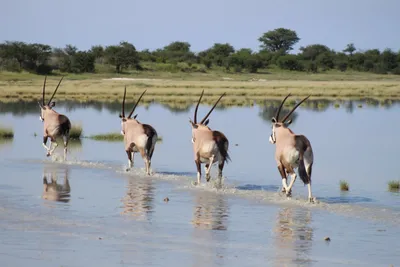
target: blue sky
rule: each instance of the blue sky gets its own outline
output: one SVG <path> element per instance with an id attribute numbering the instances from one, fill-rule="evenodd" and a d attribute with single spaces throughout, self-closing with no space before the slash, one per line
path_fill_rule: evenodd
<path id="1" fill-rule="evenodd" d="M 211 47 L 215 42 L 230 43 L 236 48 L 260 49 L 258 39 L 264 32 L 281 27 L 288 28 L 296 31 L 301 40 L 295 47 L 296 52 L 300 46 L 318 43 L 322 43 L 336 50 L 341 50 L 352 41 L 358 49 L 376 48 L 380 49 L 391 48 L 398 52 L 400 48 L 400 37 L 398 28 L 400 24 L 400 0 L 338 0 L 334 1 L 320 0 L 241 0 L 204 0 L 200 1 L 180 0 L 141 0 L 116 0 L 112 1 L 100 0 L 63 0 L 1 0 L 0 19 L 0 41 L 10 40 L 45 43 L 55 47 L 63 47 L 67 44 L 74 44 L 80 49 L 85 50 L 96 44 L 105 45 L 116 44 L 123 40 L 133 43 L 139 51 L 146 48 L 151 50 L 162 47 L 173 41 L 185 41 L 190 43 L 192 51 L 200 51 Z"/>

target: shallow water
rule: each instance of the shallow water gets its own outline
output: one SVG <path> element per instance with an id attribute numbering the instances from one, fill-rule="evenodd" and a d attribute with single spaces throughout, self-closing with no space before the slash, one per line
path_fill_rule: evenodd
<path id="1" fill-rule="evenodd" d="M 289 200 L 279 195 L 281 181 L 274 159 L 274 146 L 267 142 L 271 128 L 269 121 L 275 110 L 268 102 L 263 106 L 218 108 L 212 113 L 209 127 L 225 132 L 230 141 L 231 162 L 225 166 L 223 185 L 219 190 L 215 181 L 197 187 L 192 185 L 196 175 L 191 146 L 191 131 L 188 117 L 192 117 L 194 108 L 170 109 L 156 103 L 148 107 L 138 106 L 137 111 L 139 120 L 153 125 L 164 140 L 156 145 L 152 163 L 154 173 L 150 178 L 144 175 L 143 162 L 139 155 L 135 155 L 135 169 L 129 173 L 123 172 L 128 162 L 121 142 L 102 142 L 84 138 L 80 143 L 72 142 L 67 163 L 59 160 L 62 153 L 61 145 L 56 151 L 59 155 L 47 159 L 41 143 L 42 124 L 39 120 L 39 110 L 30 103 L 8 104 L 0 103 L 0 123 L 13 127 L 15 135 L 13 142 L 0 142 L 0 258 L 7 266 L 81 266 L 85 264 L 100 266 L 136 265 L 149 266 L 386 266 L 400 264 L 398 240 L 400 236 L 400 194 L 387 192 L 387 181 L 399 178 L 396 166 L 400 142 L 397 137 L 400 125 L 396 124 L 399 111 L 397 103 L 387 107 L 363 105 L 360 109 L 357 102 L 345 102 L 339 109 L 326 102 L 297 109 L 291 129 L 296 133 L 305 134 L 311 141 L 315 157 L 313 172 L 313 193 L 319 202 L 312 205 L 306 203 L 307 190 L 298 178 L 293 189 L 293 198 Z M 72 122 L 82 124 L 85 136 L 100 133 L 119 132 L 118 104 L 57 103 L 56 110 L 69 116 Z M 340 193 L 339 181 L 343 179 L 350 183 L 350 192 Z M 201 106 L 199 112 L 200 117 L 208 111 L 209 107 Z M 57 177 L 58 188 L 50 182 Z M 44 194 L 44 176 L 48 184 Z M 331 242 L 324 241 L 324 236 L 330 236 Z"/>

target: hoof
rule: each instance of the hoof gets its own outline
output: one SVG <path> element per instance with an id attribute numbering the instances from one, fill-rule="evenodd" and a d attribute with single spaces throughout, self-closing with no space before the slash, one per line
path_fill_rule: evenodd
<path id="1" fill-rule="evenodd" d="M 311 203 L 315 203 L 315 199 L 316 201 L 315 197 L 311 197 L 313 198 L 309 198 L 308 202 Z"/>
<path id="2" fill-rule="evenodd" d="M 291 190 L 288 192 L 286 192 L 286 197 L 291 198 L 292 196 L 292 191 Z"/>
<path id="3" fill-rule="evenodd" d="M 130 168 L 126 168 L 125 171 L 128 172 L 130 171 Z"/>
<path id="4" fill-rule="evenodd" d="M 50 152 L 47 152 L 46 156 L 48 157 L 51 156 Z"/>
<path id="5" fill-rule="evenodd" d="M 197 186 L 199 183 L 197 181 L 193 181 L 192 184 L 192 185 Z"/>

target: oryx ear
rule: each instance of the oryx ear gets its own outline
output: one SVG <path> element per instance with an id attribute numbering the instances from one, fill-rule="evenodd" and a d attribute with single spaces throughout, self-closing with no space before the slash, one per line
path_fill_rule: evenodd
<path id="1" fill-rule="evenodd" d="M 49 106 L 51 108 L 55 106 L 55 102 L 54 101 L 50 103 Z"/>
<path id="2" fill-rule="evenodd" d="M 119 118 L 123 118 L 122 114 L 120 112 L 119 117 Z"/>
<path id="3" fill-rule="evenodd" d="M 197 129 L 198 128 L 198 124 L 197 126 L 190 118 L 189 121 L 193 128 Z"/>
<path id="4" fill-rule="evenodd" d="M 38 104 L 41 109 L 44 109 L 43 105 L 38 101 Z"/>
<path id="5" fill-rule="evenodd" d="M 206 127 L 208 125 L 209 121 L 209 119 L 207 119 L 204 124 Z"/>
<path id="6" fill-rule="evenodd" d="M 271 123 L 277 123 L 277 121 L 274 116 L 271 121 L 273 122 Z"/>
<path id="7" fill-rule="evenodd" d="M 137 113 L 134 117 L 135 120 L 138 115 Z"/>
<path id="8" fill-rule="evenodd" d="M 285 123 L 287 126 L 291 124 L 292 123 L 292 119 L 290 119 L 286 122 Z"/>

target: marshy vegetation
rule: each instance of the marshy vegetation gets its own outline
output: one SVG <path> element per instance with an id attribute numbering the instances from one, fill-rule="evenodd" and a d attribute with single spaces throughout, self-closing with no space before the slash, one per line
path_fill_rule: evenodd
<path id="1" fill-rule="evenodd" d="M 120 132 L 113 132 L 109 133 L 99 134 L 88 136 L 86 138 L 94 140 L 101 141 L 118 142 L 123 141 L 124 137 Z M 162 142 L 162 137 L 158 135 L 157 142 L 158 143 Z"/>
<path id="2" fill-rule="evenodd" d="M 70 130 L 70 134 L 69 132 L 71 140 L 75 140 L 80 139 L 82 135 L 83 129 L 81 124 L 78 124 L 72 123 L 71 129 Z"/>
<path id="3" fill-rule="evenodd" d="M 396 192 L 400 191 L 400 180 L 391 180 L 393 181 L 389 181 L 388 184 L 388 190 L 392 192 Z"/>
<path id="4" fill-rule="evenodd" d="M 177 104 L 194 103 L 204 88 L 204 100 L 206 104 L 214 103 L 217 98 L 224 92 L 228 93 L 221 101 L 221 105 L 249 105 L 255 101 L 260 102 L 266 99 L 279 99 L 289 93 L 298 98 L 311 94 L 313 99 L 358 99 L 363 96 L 381 101 L 389 99 L 400 99 L 400 75 L 398 80 L 356 81 L 338 81 L 276 80 L 270 79 L 266 81 L 255 80 L 250 81 L 232 80 L 195 81 L 163 79 L 148 79 L 144 81 L 135 78 L 119 79 L 103 79 L 94 75 L 90 78 L 81 80 L 70 77 L 65 77 L 57 94 L 57 100 L 75 100 L 80 102 L 99 101 L 122 101 L 123 87 L 127 85 L 127 101 L 133 101 L 146 89 L 148 90 L 142 100 L 144 105 L 155 101 L 164 104 L 172 103 Z M 12 101 L 30 100 L 40 98 L 43 76 L 33 75 L 27 75 L 31 78 L 27 80 L 0 81 L 0 100 L 5 102 Z M 56 86 L 59 76 L 54 77 L 48 77 L 48 86 Z"/>
<path id="5" fill-rule="evenodd" d="M 340 190 L 343 191 L 349 191 L 349 186 L 348 182 L 344 180 L 340 180 Z"/>
<path id="6" fill-rule="evenodd" d="M 0 139 L 12 139 L 14 137 L 14 133 L 12 128 L 3 126 L 0 125 Z"/>

